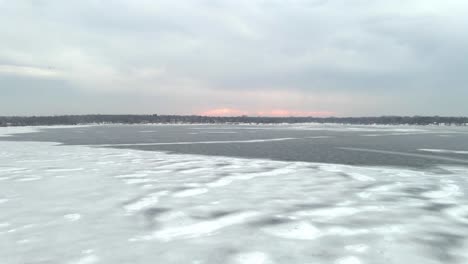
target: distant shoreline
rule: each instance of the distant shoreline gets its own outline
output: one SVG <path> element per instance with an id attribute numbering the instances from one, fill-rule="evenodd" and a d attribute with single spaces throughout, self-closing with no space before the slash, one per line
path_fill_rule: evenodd
<path id="1" fill-rule="evenodd" d="M 468 117 L 451 117 L 429 116 L 391 116 L 369 117 L 255 117 L 243 116 L 221 117 L 186 115 L 158 115 L 71 115 L 49 116 L 0 116 L 0 127 L 27 126 L 79 125 L 116 124 L 235 124 L 248 124 L 252 125 L 259 124 L 271 125 L 278 124 L 294 124 L 307 123 L 330 124 L 369 125 L 419 125 L 425 126 L 429 125 L 442 126 L 468 126 Z"/>

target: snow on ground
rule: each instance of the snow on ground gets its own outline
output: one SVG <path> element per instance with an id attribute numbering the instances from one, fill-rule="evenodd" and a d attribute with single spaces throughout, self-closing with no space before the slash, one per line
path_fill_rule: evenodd
<path id="1" fill-rule="evenodd" d="M 78 146 L 58 146 L 54 143 L 0 141 L 0 264 L 34 263 L 234 263 L 347 263 L 468 263 L 468 202 L 467 195 L 468 167 L 442 166 L 427 171 L 381 167 L 364 167 L 326 164 L 170 154 L 132 150 Z M 9 132 L 26 131 L 28 128 L 10 129 Z"/>

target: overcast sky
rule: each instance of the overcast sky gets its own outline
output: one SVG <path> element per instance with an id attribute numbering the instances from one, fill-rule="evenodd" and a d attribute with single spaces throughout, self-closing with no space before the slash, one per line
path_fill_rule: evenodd
<path id="1" fill-rule="evenodd" d="M 238 0 L 227 1 L 193 0 L 188 1 L 128 0 L 0 0 L 0 115 L 28 115 L 100 113 L 105 114 L 134 113 L 236 115 L 288 115 L 345 116 L 380 115 L 468 115 L 468 1 L 464 0 Z"/>

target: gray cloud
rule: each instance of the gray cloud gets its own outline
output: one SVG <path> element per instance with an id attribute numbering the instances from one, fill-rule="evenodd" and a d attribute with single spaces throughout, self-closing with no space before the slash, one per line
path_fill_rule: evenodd
<path id="1" fill-rule="evenodd" d="M 50 105 L 64 105 L 57 108 L 31 104 L 28 112 L 65 113 L 75 112 L 138 113 L 158 112 L 171 113 L 197 113 L 215 108 L 231 108 L 251 112 L 285 109 L 293 111 L 327 111 L 342 115 L 417 114 L 468 115 L 468 108 L 460 98 L 467 97 L 468 45 L 468 3 L 462 0 L 446 1 L 431 0 L 391 1 L 350 0 L 306 1 L 260 1 L 253 0 L 231 1 L 123 1 L 3 0 L 0 4 L 0 94 L 13 90 L 21 90 L 23 98 L 29 96 L 27 90 L 44 89 L 50 92 Z M 53 92 L 59 88 L 78 95 L 74 99 L 89 103 L 67 108 L 69 98 L 54 97 Z M 5 113 L 26 112 L 10 103 Z M 402 104 L 395 108 L 395 102 Z"/>

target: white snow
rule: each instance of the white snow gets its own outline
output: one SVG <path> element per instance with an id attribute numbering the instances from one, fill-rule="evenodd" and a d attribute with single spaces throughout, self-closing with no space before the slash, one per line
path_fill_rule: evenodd
<path id="1" fill-rule="evenodd" d="M 68 263 L 72 264 L 113 263 L 265 263 L 327 263 L 348 264 L 371 263 L 411 263 L 426 264 L 449 263 L 468 263 L 468 169 L 466 163 L 455 166 L 442 165 L 427 170 L 419 169 L 353 166 L 334 164 L 322 164 L 174 154 L 123 149 L 71 146 L 42 142 L 0 142 L 0 264 L 36 263 Z M 28 132 L 28 128 L 8 128 L 0 133 Z M 388 155 L 402 155 L 398 151 Z"/>
<path id="2" fill-rule="evenodd" d="M 97 256 L 93 255 L 86 255 L 88 256 L 84 256 L 76 260 L 69 262 L 69 264 L 92 264 L 97 263 L 99 262 L 99 258 Z"/>
<path id="3" fill-rule="evenodd" d="M 360 262 L 359 258 L 352 256 L 347 256 L 349 257 L 344 257 L 339 259 L 334 263 L 338 264 L 361 264 L 361 260 Z"/>
<path id="4" fill-rule="evenodd" d="M 143 237 L 147 240 L 156 239 L 167 241 L 178 239 L 195 238 L 209 235 L 224 228 L 234 225 L 244 223 L 248 219 L 253 217 L 257 215 L 257 213 L 251 212 L 244 212 L 239 214 L 224 217 L 214 220 L 203 221 L 183 226 L 175 226 L 156 231 L 149 236 Z"/>
<path id="5" fill-rule="evenodd" d="M 234 257 L 232 262 L 228 262 L 230 263 L 237 264 L 273 264 L 273 262 L 270 257 L 270 256 L 263 252 L 257 252 L 246 252 L 240 253 Z"/>
<path id="6" fill-rule="evenodd" d="M 296 222 L 292 222 L 271 227 L 264 228 L 264 231 L 267 233 L 277 237 L 286 239 L 309 240 L 314 240 L 318 238 L 322 235 L 322 232 L 316 227 L 307 222 L 303 221 Z"/>
<path id="7" fill-rule="evenodd" d="M 77 221 L 81 219 L 81 215 L 76 213 L 72 213 L 74 214 L 70 214 L 64 215 L 64 218 L 69 221 L 73 222 Z"/>
<path id="8" fill-rule="evenodd" d="M 363 253 L 367 251 L 369 247 L 368 245 L 362 244 L 352 244 L 354 245 L 349 245 L 345 246 L 345 249 L 352 252 L 359 253 Z"/>

